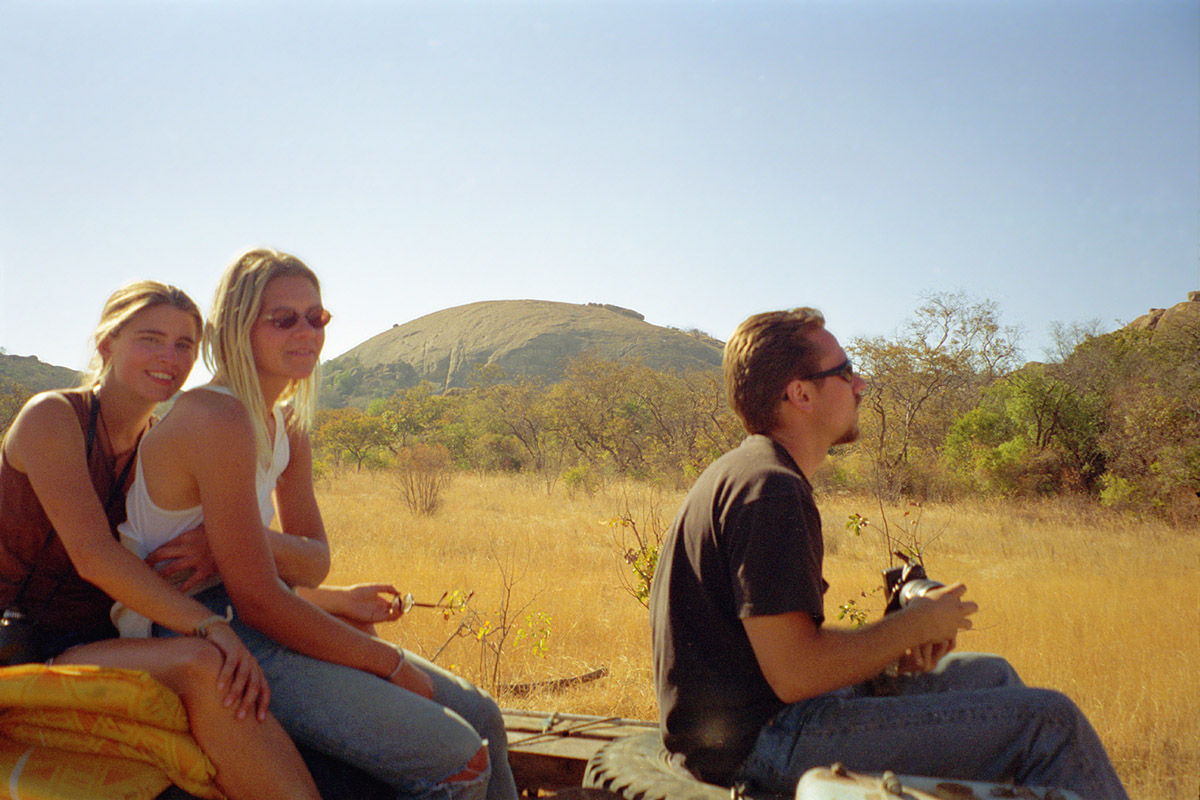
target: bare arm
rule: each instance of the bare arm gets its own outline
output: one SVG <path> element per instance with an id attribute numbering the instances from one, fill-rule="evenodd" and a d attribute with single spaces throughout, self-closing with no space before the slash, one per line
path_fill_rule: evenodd
<path id="1" fill-rule="evenodd" d="M 311 448 L 307 434 L 289 429 L 291 460 L 275 486 L 276 505 L 285 533 L 264 527 L 264 533 L 270 546 L 278 574 L 285 583 L 293 587 L 317 587 L 326 576 L 330 566 L 330 554 L 323 524 L 312 488 Z M 208 541 L 206 527 L 202 524 L 165 543 L 149 554 L 146 562 L 157 568 L 165 578 L 186 570 L 192 573 L 177 587 L 185 593 L 219 572 Z"/>
<path id="2" fill-rule="evenodd" d="M 219 398 L 190 409 L 183 435 L 191 441 L 174 450 L 173 457 L 183 459 L 198 488 L 212 551 L 227 589 L 242 620 L 289 648 L 313 657 L 366 671 L 429 696 L 428 678 L 409 664 L 394 675 L 400 659 L 394 647 L 359 631 L 300 598 L 279 579 L 271 549 L 261 526 L 254 489 L 256 460 L 252 427 L 242 404 Z M 200 446 L 204 441 L 223 441 L 226 445 L 220 449 Z M 279 509 L 285 524 L 299 509 Z M 287 491 L 276 497 L 286 502 L 296 495 Z"/>
<path id="3" fill-rule="evenodd" d="M 902 611 L 885 617 L 876 623 L 854 630 L 818 627 L 811 617 L 800 612 L 745 618 L 743 623 L 760 668 L 775 694 L 785 703 L 792 703 L 866 680 L 912 651 L 918 651 L 926 644 L 952 642 L 958 632 L 971 626 L 970 616 L 978 609 L 975 603 L 961 599 L 966 589 L 961 583 L 928 592 Z"/>
<path id="4" fill-rule="evenodd" d="M 94 489 L 85 458 L 85 446 L 74 410 L 62 396 L 50 393 L 35 398 L 22 409 L 5 440 L 4 448 L 13 466 L 25 473 L 78 574 L 107 594 L 160 624 L 180 633 L 191 633 L 199 623 L 213 616 L 205 606 L 173 589 L 148 566 L 113 537 L 107 517 Z M 228 626 L 213 624 L 209 638 L 226 657 L 218 681 L 218 690 L 226 689 L 226 703 L 238 702 L 240 715 L 257 706 L 259 720 L 265 716 L 269 695 L 259 667 Z"/>
<path id="5" fill-rule="evenodd" d="M 403 607 L 398 601 L 400 593 L 393 585 L 366 583 L 343 586 L 295 587 L 298 595 L 322 609 L 359 627 L 381 622 L 393 621 L 403 616 Z"/>
<path id="6" fill-rule="evenodd" d="M 24 471 L 79 574 L 108 594 L 142 614 L 177 632 L 188 633 L 211 614 L 204 606 L 176 591 L 113 537 L 103 508 L 92 484 L 84 456 L 85 446 L 75 413 L 68 402 L 59 395 L 48 394 L 35 399 L 22 410 L 9 433 L 5 448 L 14 466 Z"/>
<path id="7" fill-rule="evenodd" d="M 326 534 L 313 489 L 311 442 L 306 432 L 289 427 L 287 431 L 291 456 L 288 465 L 276 483 L 275 492 L 276 509 L 284 533 L 268 530 L 267 534 L 281 578 L 291 586 L 316 587 L 327 577 L 330 567 L 330 553 Z"/>

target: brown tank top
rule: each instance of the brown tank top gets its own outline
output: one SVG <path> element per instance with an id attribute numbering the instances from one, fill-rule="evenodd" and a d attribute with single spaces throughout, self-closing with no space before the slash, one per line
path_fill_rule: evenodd
<path id="1" fill-rule="evenodd" d="M 45 513 L 26 475 L 10 465 L 0 446 L 0 607 L 8 608 L 20 596 L 19 607 L 48 632 L 70 632 L 90 638 L 109 638 L 117 635 L 108 616 L 112 599 L 79 575 Z M 134 457 L 136 448 L 116 464 L 104 438 L 96 433 L 87 466 L 96 494 L 103 504 L 111 499 L 106 510 L 111 530 L 116 537 L 116 528 L 125 518 L 125 493 L 129 485 L 114 493 L 114 485 L 125 461 Z M 60 391 L 76 412 L 86 443 L 94 394 L 86 388 Z"/>

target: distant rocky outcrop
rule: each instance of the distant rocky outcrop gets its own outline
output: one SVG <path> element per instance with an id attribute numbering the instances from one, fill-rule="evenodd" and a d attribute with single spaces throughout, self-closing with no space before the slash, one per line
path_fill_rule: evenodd
<path id="1" fill-rule="evenodd" d="M 639 360 L 655 369 L 719 368 L 723 343 L 699 331 L 685 331 L 652 325 L 639 312 L 609 304 L 589 303 L 585 305 L 535 300 L 505 300 L 479 302 L 447 309 L 392 327 L 323 365 L 322 404 L 327 406 L 362 405 L 374 397 L 388 397 L 396 391 L 429 380 L 441 391 L 468 386 L 471 374 L 478 366 L 495 365 L 509 378 L 536 377 L 551 382 L 561 379 L 568 361 L 585 353 L 609 360 Z"/>
<path id="2" fill-rule="evenodd" d="M 1168 308 L 1150 308 L 1147 313 L 1136 318 L 1126 327 L 1135 330 L 1150 330 L 1156 332 L 1176 331 L 1182 328 L 1193 328 L 1200 325 L 1200 291 L 1189 291 L 1186 302 L 1178 303 Z"/>

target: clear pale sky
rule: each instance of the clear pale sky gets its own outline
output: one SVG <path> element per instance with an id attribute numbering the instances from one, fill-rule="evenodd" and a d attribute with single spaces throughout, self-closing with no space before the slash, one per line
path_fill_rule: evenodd
<path id="1" fill-rule="evenodd" d="M 1042 358 L 1051 323 L 1099 319 L 1111 328 L 1200 287 L 1200 2 L 849 1 L 841 2 L 454 2 L 0 1 L 0 348 L 62 366 L 83 367 L 101 302 L 119 284 L 146 276 L 177 283 L 207 309 L 218 274 L 237 251 L 263 243 L 296 253 L 318 271 L 333 319 L 324 356 L 330 359 L 383 330 L 439 309 L 481 300 L 520 298 L 612 303 L 636 309 L 655 324 L 702 329 L 722 339 L 750 312 L 800 305 L 820 306 L 841 340 L 892 332 L 928 292 L 959 291 L 998 302 L 1004 322 L 1023 327 L 1026 358 Z"/>

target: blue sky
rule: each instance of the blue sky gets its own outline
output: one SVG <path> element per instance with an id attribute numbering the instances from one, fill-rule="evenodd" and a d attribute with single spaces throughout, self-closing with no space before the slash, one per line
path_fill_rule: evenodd
<path id="1" fill-rule="evenodd" d="M 242 248 L 266 243 L 298 254 L 322 276 L 326 306 L 335 312 L 324 355 L 329 359 L 397 323 L 470 301 L 513 298 L 612 303 L 636 309 L 655 324 L 703 329 L 723 340 L 746 315 L 771 308 L 815 304 L 841 339 L 892 333 L 928 292 L 959 291 L 998 302 L 1004 323 L 1021 326 L 1026 357 L 1041 358 L 1051 323 L 1101 319 L 1108 328 L 1200 289 L 1200 2 L 906 2 L 875 0 L 832 2 L 455 2 L 0 1 L 0 348 L 74 368 L 87 363 L 87 341 L 105 295 L 125 281 L 148 276 L 179 284 L 207 308 L 220 269 Z"/>

